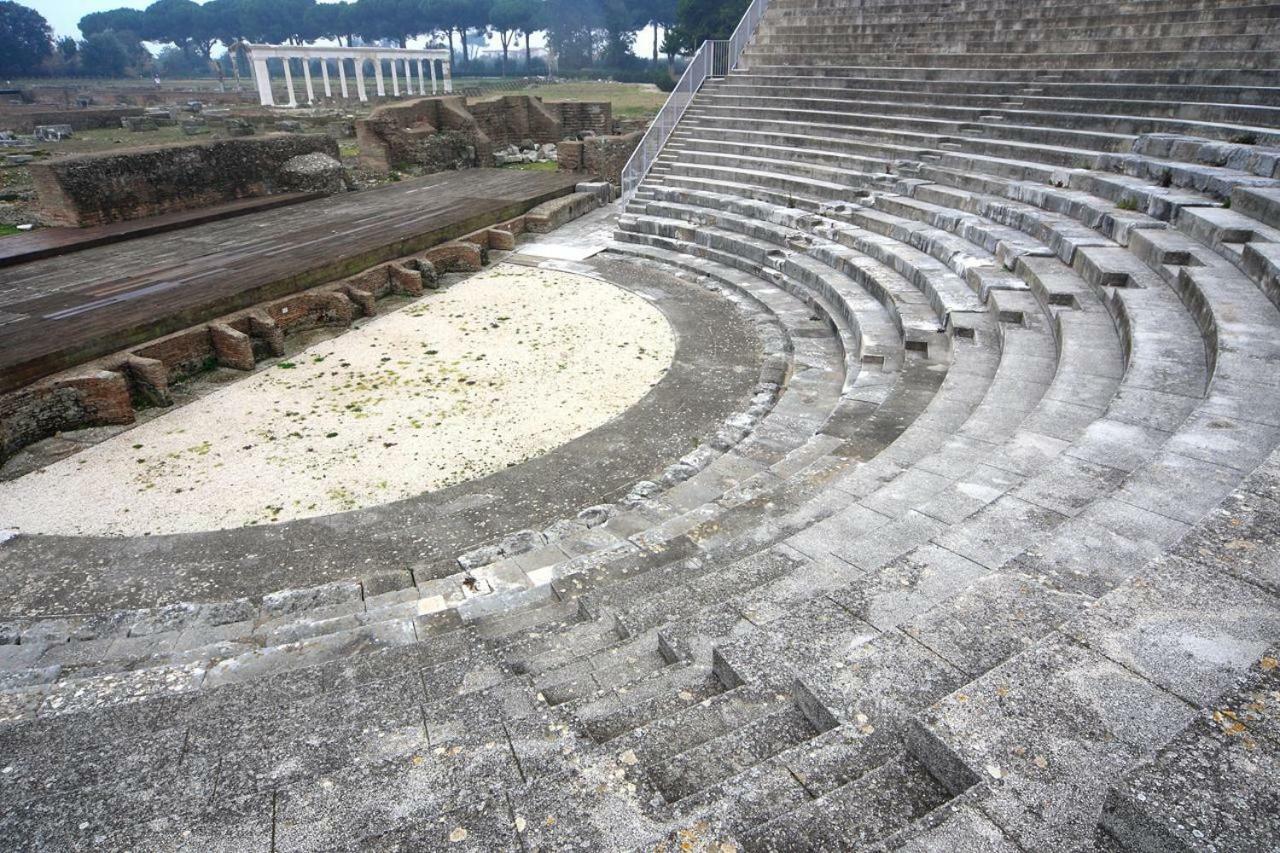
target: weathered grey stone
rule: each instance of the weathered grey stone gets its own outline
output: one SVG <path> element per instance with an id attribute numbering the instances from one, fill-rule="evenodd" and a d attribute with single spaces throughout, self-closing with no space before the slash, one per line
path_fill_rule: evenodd
<path id="1" fill-rule="evenodd" d="M 351 180 L 340 162 L 327 154 L 319 153 L 298 155 L 284 163 L 280 171 L 280 179 L 284 187 L 296 191 L 334 193 L 347 191 Z"/>
<path id="2" fill-rule="evenodd" d="M 364 609 L 360 606 L 362 591 L 360 582 L 354 581 L 338 581 L 314 587 L 284 590 L 264 596 L 262 600 L 262 614 L 268 618 L 284 616 L 308 610 L 333 607 L 349 607 L 355 610 Z"/>

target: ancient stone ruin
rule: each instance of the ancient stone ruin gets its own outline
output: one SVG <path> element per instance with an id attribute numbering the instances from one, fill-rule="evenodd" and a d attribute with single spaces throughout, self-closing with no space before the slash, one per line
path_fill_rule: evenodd
<path id="1" fill-rule="evenodd" d="M 247 139 L 232 139 L 178 145 L 142 147 L 99 154 L 74 155 L 28 165 L 39 197 L 44 220 L 50 224 L 83 227 L 203 207 L 217 203 L 287 191 L 318 189 L 331 192 L 345 186 L 336 141 L 324 134 L 277 134 Z M 317 182 L 298 172 L 308 167 L 296 158 L 315 155 L 327 156 L 327 177 Z"/>
<path id="2" fill-rule="evenodd" d="M 415 167 L 428 172 L 495 164 L 495 152 L 511 146 L 557 144 L 566 138 L 577 139 L 580 135 L 611 133 L 613 123 L 610 102 L 545 102 L 536 96 L 520 95 L 470 103 L 462 96 L 427 98 L 377 107 L 368 118 L 355 122 L 362 166 L 381 170 Z"/>
<path id="3" fill-rule="evenodd" d="M 0 839 L 20 850 L 1003 851 L 1273 851 L 1280 848 L 1280 39 L 1280 4 L 1247 0 L 754 0 L 734 38 L 700 47 L 683 85 L 642 137 L 619 149 L 573 132 L 606 115 L 529 99 L 425 98 L 376 110 L 357 130 L 369 166 L 445 171 L 242 218 L 4 266 L 0 363 L 24 376 L 0 401 L 6 453 L 34 453 L 35 438 L 88 422 L 118 425 L 52 435 L 43 450 L 62 459 L 0 485 L 0 529 L 7 489 L 82 463 L 81 492 L 121 486 L 91 478 L 101 447 L 151 452 L 118 422 L 138 418 L 177 431 L 181 379 L 221 366 L 285 379 L 302 362 L 367 394 L 328 417 L 471 382 L 484 336 L 517 328 L 523 346 L 558 307 L 552 299 L 520 317 L 457 313 L 458 357 L 373 355 L 375 380 L 304 342 L 394 310 L 421 313 L 486 261 L 516 289 L 523 269 L 568 271 L 641 300 L 675 342 L 661 379 L 607 422 L 512 464 L 435 490 L 333 512 L 150 536 L 0 533 Z M 246 150 L 245 186 L 267 186 L 281 170 L 328 181 L 332 147 L 303 134 L 216 143 L 46 169 L 78 221 L 158 208 L 206 188 L 169 179 L 173 158 Z M 620 183 L 576 187 L 577 174 L 475 168 L 526 136 Z M 391 433 L 321 436 L 373 470 L 430 431 L 438 411 L 425 406 Z M 237 448 L 273 441 L 268 433 L 183 448 L 200 489 L 200 464 L 234 464 Z M 245 505 L 307 460 L 264 461 L 238 483 Z M 589 347 L 612 364 L 644 359 L 620 325 Z M 552 374 L 530 390 L 528 413 L 570 409 Z M 319 401 L 280 414 L 280 430 L 304 430 Z M 493 439 L 479 417 L 463 442 Z M 217 387 L 182 393 L 217 402 Z"/>

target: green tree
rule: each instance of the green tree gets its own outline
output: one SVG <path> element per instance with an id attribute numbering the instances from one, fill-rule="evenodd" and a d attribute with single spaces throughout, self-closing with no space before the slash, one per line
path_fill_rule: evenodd
<path id="1" fill-rule="evenodd" d="M 187 48 L 191 34 L 196 28 L 196 18 L 199 13 L 200 6 L 192 0 L 157 0 L 144 10 L 143 23 L 140 35 L 145 39 L 152 42 L 170 43 L 181 48 Z"/>
<path id="2" fill-rule="evenodd" d="M 124 41 L 113 30 L 102 30 L 91 34 L 80 45 L 81 66 L 85 74 L 104 77 L 118 77 L 123 76 L 130 63 L 130 52 Z"/>
<path id="3" fill-rule="evenodd" d="M 145 13 L 139 9 L 120 8 L 114 10 L 92 13 L 81 18 L 78 25 L 85 38 L 103 32 L 110 31 L 125 48 L 127 55 L 127 69 L 140 71 L 148 66 L 153 58 L 142 43 L 140 34 L 144 28 Z"/>
<path id="4" fill-rule="evenodd" d="M 520 30 L 524 41 L 526 74 L 531 66 L 531 37 L 534 33 L 544 31 L 546 27 L 546 9 L 544 0 L 527 0 L 530 6 L 531 13 Z"/>
<path id="5" fill-rule="evenodd" d="M 228 48 L 237 41 L 246 37 L 243 23 L 242 0 L 207 0 L 202 7 L 204 19 L 203 24 L 214 40 L 218 41 Z"/>
<path id="6" fill-rule="evenodd" d="M 526 67 L 529 63 L 528 34 L 536 29 L 541 7 L 539 0 L 495 0 L 489 11 L 489 23 L 499 37 L 502 48 L 502 75 L 506 77 L 508 61 L 508 49 L 516 33 L 523 33 L 526 41 Z"/>
<path id="7" fill-rule="evenodd" d="M 53 54 L 52 32 L 46 20 L 38 12 L 10 0 L 0 0 L 0 75 L 31 74 L 37 72 L 41 63 Z"/>
<path id="8" fill-rule="evenodd" d="M 677 6 L 677 0 L 642 0 L 638 13 L 646 25 L 653 27 L 652 63 L 656 68 L 660 48 L 664 46 L 666 41 L 665 36 L 676 22 Z M 673 63 L 673 56 L 669 52 L 669 64 Z M 660 37 L 660 29 L 664 34 Z"/>
<path id="9" fill-rule="evenodd" d="M 305 39 L 309 10 L 316 5 L 315 0 L 239 0 L 239 14 L 241 35 L 255 42 L 272 43 L 303 43 Z"/>
<path id="10" fill-rule="evenodd" d="M 749 0 L 678 0 L 676 12 L 676 26 L 679 42 L 683 50 L 694 50 L 706 39 L 727 39 L 733 32 L 749 4 Z"/>
<path id="11" fill-rule="evenodd" d="M 632 4 L 629 0 L 601 0 L 601 21 L 604 32 L 604 61 L 610 68 L 622 68 L 634 62 L 632 50 L 637 29 L 644 24 L 645 19 L 642 8 Z"/>
<path id="12" fill-rule="evenodd" d="M 602 47 L 601 30 L 604 24 L 603 12 L 599 4 L 590 0 L 546 0 L 544 7 L 546 25 L 545 30 L 548 44 L 555 53 L 561 66 L 566 69 L 588 68 L 594 61 L 598 50 Z"/>
<path id="13" fill-rule="evenodd" d="M 402 48 L 407 47 L 407 40 L 428 29 L 418 0 L 357 0 L 354 11 L 355 29 L 365 39 L 392 39 Z"/>
<path id="14" fill-rule="evenodd" d="M 311 41 L 322 38 L 333 38 L 341 44 L 344 37 L 347 42 L 347 46 L 351 46 L 354 32 L 357 28 L 355 22 L 358 15 L 355 3 L 317 3 L 306 11 L 304 18 L 307 39 Z"/>
<path id="15" fill-rule="evenodd" d="M 107 30 L 112 30 L 118 33 L 127 32 L 138 34 L 142 32 L 145 14 L 141 9 L 121 8 L 113 10 L 92 13 L 82 17 L 78 23 L 78 27 L 84 37 Z"/>
<path id="16" fill-rule="evenodd" d="M 450 51 L 451 62 L 454 62 L 454 44 L 453 37 L 456 31 L 460 38 L 463 58 L 461 65 L 465 66 L 468 60 L 467 31 L 487 27 L 490 0 L 426 0 L 419 4 L 420 20 L 425 25 L 423 31 L 436 30 L 446 35 Z"/>

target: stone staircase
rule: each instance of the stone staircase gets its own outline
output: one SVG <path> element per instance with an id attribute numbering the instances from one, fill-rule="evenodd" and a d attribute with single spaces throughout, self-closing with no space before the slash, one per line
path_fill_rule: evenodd
<path id="1" fill-rule="evenodd" d="M 774 0 L 739 70 L 703 87 L 646 180 L 620 213 L 610 259 L 731 299 L 762 340 L 753 397 L 695 449 L 614 501 L 464 552 L 450 577 L 379 567 L 333 583 L 229 600 L 8 620 L 0 644 L 0 833 L 20 847 L 56 849 L 228 849 L 1263 850 L 1276 846 L 1274 687 L 1280 620 L 1280 274 L 1279 3 L 1189 0 L 1093 2 Z M 1191 779 L 1210 779 L 1231 795 L 1216 797 Z"/>

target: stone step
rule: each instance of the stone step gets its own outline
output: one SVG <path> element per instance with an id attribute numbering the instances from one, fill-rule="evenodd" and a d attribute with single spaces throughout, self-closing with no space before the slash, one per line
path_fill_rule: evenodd
<path id="1" fill-rule="evenodd" d="M 749 686 L 738 686 L 716 694 L 668 715 L 651 720 L 608 741 L 606 747 L 611 755 L 623 757 L 623 763 L 630 765 L 633 756 L 637 768 L 655 767 L 670 760 L 674 756 L 775 712 L 790 703 L 789 697 L 770 690 Z"/>
<path id="2" fill-rule="evenodd" d="M 1095 42 L 1072 45 L 1070 51 L 1037 53 L 1009 52 L 956 54 L 948 53 L 907 53 L 899 54 L 827 52 L 816 57 L 792 48 L 768 49 L 750 49 L 744 53 L 744 63 L 749 67 L 760 65 L 788 66 L 805 63 L 821 67 L 847 69 L 856 61 L 892 67 L 938 69 L 983 70 L 998 67 L 1026 70 L 1046 69 L 1063 70 L 1101 69 L 1135 70 L 1173 66 L 1180 62 L 1195 67 L 1260 72 L 1276 67 L 1277 51 L 1265 49 L 1216 50 L 1213 38 L 1199 44 L 1193 39 L 1188 43 L 1178 44 L 1178 40 L 1168 40 L 1168 50 L 1152 50 L 1132 49 L 1143 45 L 1126 44 L 1122 39 L 1110 44 Z"/>
<path id="3" fill-rule="evenodd" d="M 1205 66 L 1154 64 L 1124 68 L 1108 68 L 1101 65 L 1086 69 L 1060 67 L 1048 72 L 1045 68 L 1031 69 L 995 63 L 980 68 L 938 67 L 884 64 L 875 65 L 798 63 L 784 64 L 754 61 L 747 64 L 752 73 L 847 77 L 868 75 L 903 79 L 968 81 L 975 80 L 1001 80 L 1050 85 L 1080 81 L 1099 83 L 1246 86 L 1258 86 L 1269 89 L 1277 87 L 1274 75 L 1235 68 L 1213 68 Z"/>
<path id="4" fill-rule="evenodd" d="M 658 765 L 649 768 L 649 774 L 655 785 L 668 802 L 674 803 L 814 737 L 821 732 L 798 706 L 793 705 L 770 714 L 733 731 L 673 756 Z"/>
<path id="5" fill-rule="evenodd" d="M 799 115 L 822 114 L 824 121 L 833 122 L 842 114 L 874 117 L 875 122 L 886 115 L 966 122 L 988 121 L 993 109 L 989 106 L 956 104 L 936 97 L 926 104 L 882 98 L 864 98 L 855 92 L 839 92 L 840 97 L 833 97 L 821 91 L 801 90 L 776 93 L 745 91 L 738 86 L 700 94 L 696 105 L 700 113 L 725 108 L 759 110 L 784 109 Z M 1048 109 L 1021 108 L 1004 110 L 997 119 L 1011 126 L 1040 129 L 1047 136 L 1051 128 L 1059 131 L 1087 131 L 1086 140 L 1103 133 L 1133 136 L 1143 133 L 1193 133 L 1202 137 L 1225 140 L 1249 134 L 1272 140 L 1276 139 L 1274 116 L 1253 114 L 1260 125 L 1236 124 L 1198 117 L 1186 119 L 1147 113 L 1128 115 L 1120 111 L 1088 112 L 1090 105 L 1084 105 L 1085 111 L 1075 112 L 1051 103 Z"/>
<path id="6" fill-rule="evenodd" d="M 535 685 L 547 702 L 552 706 L 620 686 L 645 675 L 662 669 L 674 662 L 658 645 L 653 636 L 643 636 L 633 640 L 625 640 L 586 657 L 576 658 L 564 666 L 535 676 Z"/>
<path id="7" fill-rule="evenodd" d="M 1273 702 L 1280 685 L 1276 663 L 1280 650 L 1272 649 L 1265 653 L 1240 684 L 1214 703 L 1214 709 L 1197 716 L 1172 740 L 1110 787 L 1100 818 L 1100 826 L 1126 846 L 1141 850 L 1157 843 L 1193 849 L 1212 839 L 1212 843 L 1245 850 L 1261 838 L 1273 838 L 1280 834 L 1280 824 L 1267 805 L 1276 785 L 1280 734 Z M 1200 787 L 1191 788 L 1186 780 L 1212 778 L 1212 790 L 1227 795 L 1203 798 Z"/>
<path id="8" fill-rule="evenodd" d="M 651 675 L 618 687 L 602 696 L 589 697 L 564 704 L 564 710 L 572 715 L 584 734 L 596 742 L 603 744 L 656 719 L 667 716 L 723 692 L 725 688 L 709 667 L 701 665 L 670 666 Z"/>
<path id="9" fill-rule="evenodd" d="M 946 788 L 931 776 L 922 764 L 909 755 L 902 755 L 889 761 L 860 778 L 749 831 L 742 840 L 747 851 L 817 850 L 838 849 L 852 845 L 860 848 L 873 844 L 922 817 L 948 800 L 950 796 Z"/>

